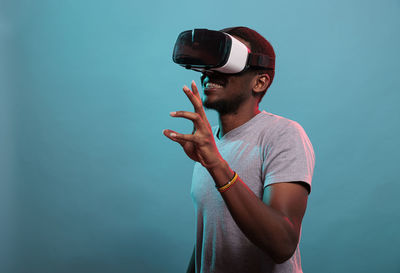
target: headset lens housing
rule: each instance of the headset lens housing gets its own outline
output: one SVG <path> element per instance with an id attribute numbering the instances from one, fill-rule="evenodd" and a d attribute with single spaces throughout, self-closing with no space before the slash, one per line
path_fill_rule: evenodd
<path id="1" fill-rule="evenodd" d="M 204 29 L 195 29 L 182 32 L 178 37 L 173 52 L 173 61 L 187 68 L 195 68 L 208 69 L 222 66 L 227 62 L 231 47 L 231 39 L 225 34 L 221 32 Z"/>

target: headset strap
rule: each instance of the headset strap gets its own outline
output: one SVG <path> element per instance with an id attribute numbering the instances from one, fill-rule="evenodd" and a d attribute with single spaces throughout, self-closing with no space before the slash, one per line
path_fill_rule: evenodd
<path id="1" fill-rule="evenodd" d="M 275 60 L 272 58 L 266 55 L 255 53 L 249 53 L 247 64 L 250 66 L 261 67 L 270 69 L 274 69 L 275 67 Z"/>

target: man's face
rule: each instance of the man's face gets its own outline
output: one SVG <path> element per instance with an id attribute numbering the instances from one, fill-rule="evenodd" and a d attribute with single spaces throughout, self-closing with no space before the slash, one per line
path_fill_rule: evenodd
<path id="1" fill-rule="evenodd" d="M 222 114 L 235 113 L 243 103 L 252 97 L 252 86 L 251 84 L 254 78 L 253 74 L 249 72 L 244 72 L 237 74 L 226 74 L 214 71 L 205 71 L 201 77 L 201 81 L 204 92 L 203 103 L 204 107 L 208 109 L 213 109 Z"/>

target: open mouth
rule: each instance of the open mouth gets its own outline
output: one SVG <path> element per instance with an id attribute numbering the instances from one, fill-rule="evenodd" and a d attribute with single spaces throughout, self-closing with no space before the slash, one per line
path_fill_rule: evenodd
<path id="1" fill-rule="evenodd" d="M 221 89 L 225 87 L 227 81 L 226 80 L 224 76 L 224 75 L 217 73 L 203 73 L 202 77 L 201 75 L 201 80 L 203 88 L 204 91 L 208 91 Z"/>
<path id="2" fill-rule="evenodd" d="M 204 87 L 204 90 L 208 90 L 215 89 L 223 88 L 223 85 L 211 82 L 207 82 Z"/>

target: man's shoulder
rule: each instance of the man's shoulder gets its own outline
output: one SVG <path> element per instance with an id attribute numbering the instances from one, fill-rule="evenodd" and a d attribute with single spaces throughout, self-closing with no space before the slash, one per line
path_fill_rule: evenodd
<path id="1" fill-rule="evenodd" d="M 292 135 L 304 131 L 302 127 L 298 122 L 283 116 L 271 113 L 264 110 L 259 113 L 251 123 L 243 129 L 243 132 L 248 132 L 239 136 L 243 139 L 243 135 L 247 138 L 264 138 L 271 139 L 285 135 Z M 211 127 L 213 135 L 215 136 L 219 128 L 219 125 L 215 125 Z"/>
<path id="2" fill-rule="evenodd" d="M 257 125 L 257 127 L 264 130 L 271 131 L 278 133 L 289 132 L 293 131 L 302 130 L 303 128 L 298 122 L 283 116 L 267 112 L 265 110 L 260 113 L 261 116 Z"/>

